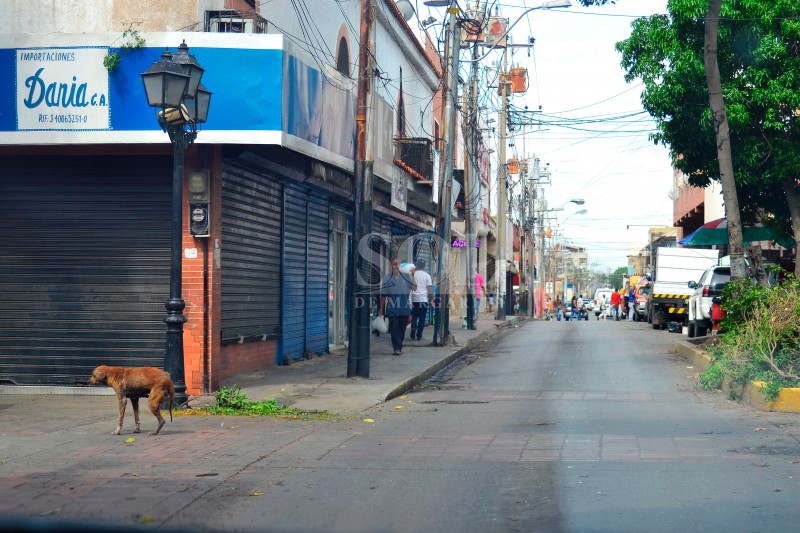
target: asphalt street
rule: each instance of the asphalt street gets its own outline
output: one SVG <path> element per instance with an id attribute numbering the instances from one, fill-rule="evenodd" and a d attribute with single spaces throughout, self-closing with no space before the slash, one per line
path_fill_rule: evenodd
<path id="1" fill-rule="evenodd" d="M 266 418 L 180 416 L 157 437 L 127 434 L 112 437 L 113 399 L 0 396 L 0 483 L 2 516 L 80 522 L 82 526 L 109 525 L 165 530 L 234 531 L 770 531 L 791 530 L 800 518 L 796 505 L 800 467 L 797 415 L 759 412 L 714 393 L 696 391 L 697 371 L 671 353 L 676 334 L 652 330 L 644 323 L 593 321 L 585 322 L 529 322 L 489 337 L 471 350 L 468 358 L 411 392 L 334 421 L 294 421 Z"/>

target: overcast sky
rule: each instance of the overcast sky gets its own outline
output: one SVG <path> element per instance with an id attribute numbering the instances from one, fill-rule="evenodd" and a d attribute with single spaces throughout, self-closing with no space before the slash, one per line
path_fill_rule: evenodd
<path id="1" fill-rule="evenodd" d="M 585 9 L 574 0 L 571 8 L 558 10 L 533 10 L 510 30 L 514 43 L 524 43 L 533 35 L 535 44 L 530 56 L 526 49 L 515 49 L 510 63 L 527 68 L 530 82 L 527 94 L 512 98 L 515 106 L 541 109 L 541 126 L 532 126 L 523 138 L 519 135 L 508 140 L 515 145 L 507 149 L 509 156 L 539 157 L 543 163 L 549 163 L 552 184 L 544 187 L 549 208 L 565 207 L 556 215 L 565 241 L 588 247 L 590 265 L 612 269 L 627 265 L 627 256 L 646 245 L 647 226 L 672 226 L 672 172 L 667 149 L 653 144 L 648 138 L 655 125 L 641 107 L 639 82 L 626 84 L 615 43 L 630 36 L 630 24 L 637 17 L 666 12 L 666 0 L 617 0 L 616 5 Z M 542 5 L 540 0 L 497 0 L 502 15 L 514 23 L 527 8 Z M 424 19 L 430 10 L 419 1 L 419 16 Z M 585 199 L 583 207 L 568 203 L 571 198 Z M 587 209 L 587 214 L 567 217 L 579 209 Z M 503 56 L 498 53 L 485 61 L 490 64 Z M 430 9 L 431 14 L 442 17 L 442 9 Z M 458 2 L 464 9 L 467 0 Z"/>

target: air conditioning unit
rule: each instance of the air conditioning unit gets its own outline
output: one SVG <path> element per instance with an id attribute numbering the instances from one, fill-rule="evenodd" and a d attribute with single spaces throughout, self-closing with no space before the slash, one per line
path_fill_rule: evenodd
<path id="1" fill-rule="evenodd" d="M 267 33 L 267 20 L 254 12 L 228 11 L 207 11 L 205 28 L 207 32 L 221 33 L 238 33 L 242 34 L 261 33 Z"/>

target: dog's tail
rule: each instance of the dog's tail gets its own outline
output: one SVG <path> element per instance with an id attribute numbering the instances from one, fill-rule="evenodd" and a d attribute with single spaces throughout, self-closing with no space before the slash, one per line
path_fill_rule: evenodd
<path id="1" fill-rule="evenodd" d="M 173 420 L 172 411 L 175 393 L 173 385 L 172 387 L 171 385 L 168 392 L 169 394 L 169 405 L 170 421 L 172 424 Z"/>

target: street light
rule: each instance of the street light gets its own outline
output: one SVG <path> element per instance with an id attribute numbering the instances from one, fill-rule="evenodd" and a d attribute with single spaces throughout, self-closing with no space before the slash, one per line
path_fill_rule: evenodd
<path id="1" fill-rule="evenodd" d="M 172 219 L 171 236 L 170 291 L 166 304 L 167 314 L 164 321 L 167 325 L 167 333 L 164 366 L 175 386 L 177 404 L 181 405 L 187 401 L 184 367 L 183 324 L 187 321 L 182 312 L 186 305 L 182 297 L 182 266 L 183 174 L 185 149 L 195 141 L 198 125 L 206 122 L 212 94 L 200 83 L 204 70 L 190 53 L 184 40 L 174 56 L 167 48 L 162 54 L 160 61 L 156 61 L 141 75 L 149 105 L 158 109 L 156 115 L 160 126 L 168 135 L 173 145 Z"/>
<path id="2" fill-rule="evenodd" d="M 575 215 L 581 215 L 589 213 L 587 209 L 582 209 L 580 210 L 572 213 L 567 216 L 561 223 L 562 224 L 566 223 L 566 221 L 570 218 Z"/>
<path id="3" fill-rule="evenodd" d="M 561 8 L 567 8 L 571 7 L 571 0 L 552 0 L 540 5 L 526 9 L 513 23 L 509 25 L 504 33 L 496 38 L 496 43 L 487 49 L 484 55 L 478 58 L 474 58 L 470 60 L 461 60 L 464 62 L 471 62 L 480 61 L 487 57 L 500 43 L 504 42 L 509 33 L 517 23 L 529 13 L 535 10 L 545 10 Z M 445 0 L 426 0 L 423 4 L 430 6 L 442 6 L 447 4 L 439 3 Z"/>

